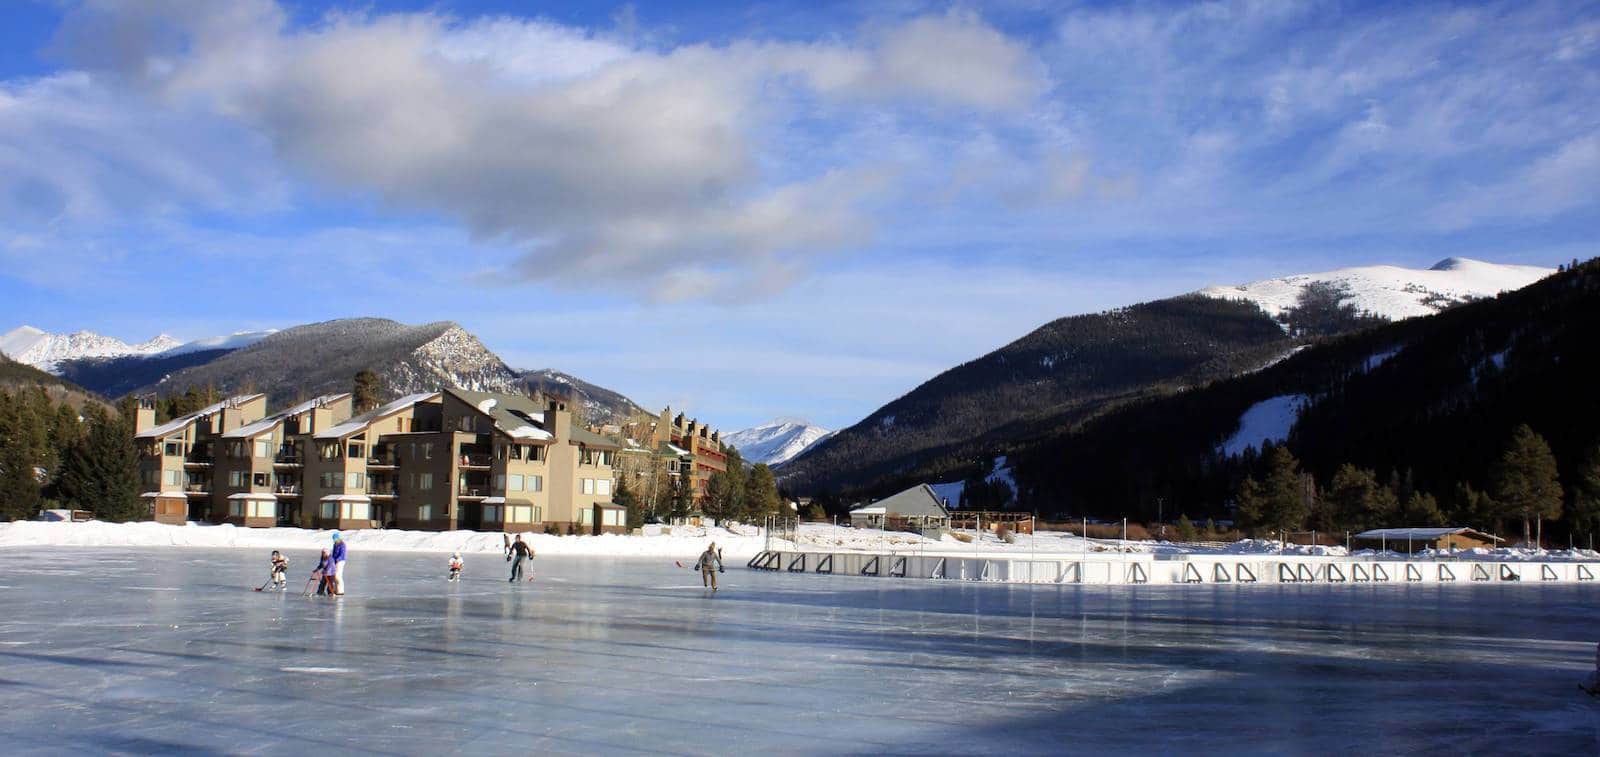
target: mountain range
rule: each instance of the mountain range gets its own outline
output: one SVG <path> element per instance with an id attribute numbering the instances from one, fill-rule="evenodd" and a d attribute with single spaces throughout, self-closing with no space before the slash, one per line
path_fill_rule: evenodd
<path id="1" fill-rule="evenodd" d="M 724 435 L 721 440 L 736 447 L 746 463 L 764 463 L 770 465 L 777 465 L 791 460 L 833 432 L 801 420 L 782 419 Z"/>
<path id="2" fill-rule="evenodd" d="M 1465 302 L 1522 287 L 1554 271 L 1450 257 L 1423 271 L 1390 266 L 1362 267 L 1220 287 L 1095 314 L 1057 319 L 986 355 L 943 372 L 780 467 L 780 483 L 802 493 L 880 494 L 919 481 L 952 480 L 988 470 L 994 458 L 1028 440 L 1070 429 L 1115 407 L 1258 371 L 1284 359 L 1308 344 L 1289 319 L 1319 317 L 1352 330 L 1380 321 L 1436 313 Z M 1301 307 L 1315 291 L 1334 292 L 1333 313 L 1306 314 Z"/>

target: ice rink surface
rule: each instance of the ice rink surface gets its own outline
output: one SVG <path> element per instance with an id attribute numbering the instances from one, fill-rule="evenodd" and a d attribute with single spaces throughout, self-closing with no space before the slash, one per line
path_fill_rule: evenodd
<path id="1" fill-rule="evenodd" d="M 764 573 L 730 566 L 715 597 L 701 589 L 699 575 L 653 559 L 537 558 L 533 582 L 507 585 L 505 562 L 472 554 L 462 583 L 445 582 L 445 555 L 351 552 L 348 595 L 338 600 L 301 596 L 313 554 L 293 551 L 287 594 L 252 592 L 268 577 L 266 549 L 0 549 L 0 750 L 5 753 L 486 754 L 1106 753 L 1111 752 L 1600 754 L 1600 702 L 1577 690 L 1600 641 L 1600 585 L 1042 587 Z"/>

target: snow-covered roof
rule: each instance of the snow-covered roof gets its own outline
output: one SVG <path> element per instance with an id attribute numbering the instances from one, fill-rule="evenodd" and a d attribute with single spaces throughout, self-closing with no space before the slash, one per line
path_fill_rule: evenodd
<path id="1" fill-rule="evenodd" d="M 1430 540 L 1449 535 L 1471 534 L 1479 538 L 1503 541 L 1503 539 L 1486 534 L 1467 527 L 1426 527 L 1424 528 L 1392 528 L 1368 530 L 1355 535 L 1359 539 L 1373 539 L 1402 540 L 1410 539 L 1423 540 Z"/>
<path id="2" fill-rule="evenodd" d="M 226 499 L 233 500 L 275 500 L 275 495 L 271 493 L 264 493 L 244 492 L 230 495 Z"/>
<path id="3" fill-rule="evenodd" d="M 186 498 L 185 492 L 165 491 L 167 492 L 146 492 L 139 495 L 143 498 Z"/>
<path id="4" fill-rule="evenodd" d="M 232 403 L 241 404 L 263 396 L 259 394 L 242 395 L 228 398 L 189 414 L 174 419 L 166 423 L 136 434 L 136 438 L 160 438 L 183 429 L 198 419 L 219 412 Z"/>
<path id="5" fill-rule="evenodd" d="M 319 501 L 328 502 L 341 502 L 370 503 L 371 499 L 365 495 L 336 495 L 324 495 Z"/>
<path id="6" fill-rule="evenodd" d="M 886 508 L 880 505 L 868 505 L 850 511 L 851 515 L 861 514 L 862 515 L 879 515 L 886 514 Z"/>
<path id="7" fill-rule="evenodd" d="M 330 403 L 349 396 L 349 393 L 336 393 L 321 396 L 306 401 L 252 423 L 245 425 L 222 434 L 222 438 L 233 439 L 250 438 L 270 431 L 289 418 L 308 412 L 324 404 Z"/>
<path id="8" fill-rule="evenodd" d="M 670 443 L 664 443 L 664 446 L 669 453 L 679 456 L 687 456 L 691 454 L 689 451 L 679 447 Z"/>
<path id="9" fill-rule="evenodd" d="M 490 418 L 498 430 L 514 439 L 524 440 L 551 441 L 555 436 L 543 427 L 542 409 L 530 399 L 516 395 L 485 393 L 451 388 L 448 392 Z"/>
<path id="10" fill-rule="evenodd" d="M 314 438 L 324 440 L 339 439 L 364 430 L 375 420 L 382 418 L 421 402 L 437 397 L 440 392 L 428 392 L 408 395 L 385 404 L 376 409 L 357 415 L 346 421 L 316 434 Z"/>

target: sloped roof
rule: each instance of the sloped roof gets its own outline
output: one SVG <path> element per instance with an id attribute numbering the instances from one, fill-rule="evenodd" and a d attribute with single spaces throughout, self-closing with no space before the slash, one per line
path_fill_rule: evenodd
<path id="1" fill-rule="evenodd" d="M 314 438 L 324 440 L 339 439 L 361 431 L 367 427 L 374 421 L 392 414 L 416 404 L 437 397 L 440 392 L 428 392 L 404 396 L 365 413 L 359 414 L 344 422 L 316 434 Z"/>
<path id="2" fill-rule="evenodd" d="M 239 404 L 253 400 L 265 395 L 258 394 L 241 395 L 228 398 L 189 414 L 174 419 L 146 431 L 136 434 L 136 438 L 159 438 L 180 430 L 191 424 L 198 419 L 221 411 L 232 403 Z"/>
<path id="3" fill-rule="evenodd" d="M 925 484 L 920 484 L 851 512 L 853 514 L 883 514 L 901 516 L 948 516 L 949 512 L 931 488 Z"/>
<path id="4" fill-rule="evenodd" d="M 235 439 L 252 437 L 271 430 L 286 420 L 300 414 L 311 411 L 321 404 L 334 402 L 342 398 L 350 396 L 349 393 L 336 393 L 321 396 L 301 403 L 257 421 L 224 433 L 223 438 Z"/>
<path id="5" fill-rule="evenodd" d="M 622 449 L 621 445 L 617 441 L 602 435 L 574 426 L 571 430 L 570 435 L 571 441 L 591 448 L 608 449 Z"/>
<path id="6" fill-rule="evenodd" d="M 446 391 L 490 417 L 498 430 L 514 439 L 548 441 L 555 438 L 543 425 L 543 409 L 530 398 L 518 395 L 470 391 L 451 388 Z"/>
<path id="7" fill-rule="evenodd" d="M 1484 540 L 1503 541 L 1505 540 L 1467 527 L 1428 527 L 1424 528 L 1390 528 L 1369 530 L 1356 534 L 1354 538 L 1372 540 L 1384 539 L 1398 541 L 1409 539 L 1424 540 L 1433 540 L 1449 535 L 1469 534 L 1476 538 Z"/>

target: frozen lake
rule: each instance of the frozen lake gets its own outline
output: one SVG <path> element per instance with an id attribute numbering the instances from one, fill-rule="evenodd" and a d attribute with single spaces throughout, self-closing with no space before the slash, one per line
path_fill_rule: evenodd
<path id="1" fill-rule="evenodd" d="M 1577 691 L 1600 639 L 1599 586 L 1577 585 L 1281 586 L 1026 586 L 763 573 L 730 566 L 715 597 L 700 590 L 699 577 L 664 560 L 540 557 L 534 564 L 537 581 L 510 586 L 500 559 L 469 554 L 465 581 L 445 582 L 445 555 L 351 553 L 349 595 L 339 600 L 301 597 L 312 554 L 292 551 L 288 595 L 251 592 L 266 579 L 267 549 L 0 549 L 0 741 L 6 754 L 79 752 L 376 753 L 906 753 L 1174 751 L 1229 753 L 1600 753 L 1600 702 Z"/>

